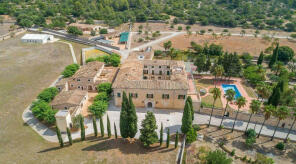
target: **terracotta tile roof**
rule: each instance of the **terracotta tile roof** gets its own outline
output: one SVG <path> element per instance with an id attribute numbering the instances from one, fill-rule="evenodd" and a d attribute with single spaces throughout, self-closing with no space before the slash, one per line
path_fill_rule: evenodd
<path id="1" fill-rule="evenodd" d="M 185 70 L 185 66 L 183 61 L 160 60 L 145 60 L 141 61 L 135 60 L 131 60 L 126 62 L 121 66 L 121 67 L 117 76 L 114 83 L 113 82 L 112 88 L 117 88 L 128 89 L 126 88 L 135 89 L 177 89 L 188 90 L 187 76 Z M 147 80 L 143 79 L 143 71 L 144 65 L 163 65 L 170 66 L 172 73 L 170 76 L 170 80 L 157 80 L 159 79 L 151 80 Z"/>
<path id="2" fill-rule="evenodd" d="M 104 63 L 96 61 L 92 61 L 94 62 L 90 62 L 80 68 L 72 77 L 75 78 L 79 78 L 83 77 L 88 78 L 94 78 L 97 73 L 104 65 Z"/>
<path id="3" fill-rule="evenodd" d="M 66 104 L 64 103 L 75 105 L 79 105 L 80 103 L 87 94 L 87 91 L 77 90 L 71 90 L 67 91 L 64 91 L 58 94 L 51 103 L 51 105 L 55 105 Z"/>

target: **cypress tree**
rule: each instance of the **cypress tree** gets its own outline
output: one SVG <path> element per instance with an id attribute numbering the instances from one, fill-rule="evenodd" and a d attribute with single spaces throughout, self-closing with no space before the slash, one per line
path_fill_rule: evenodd
<path id="1" fill-rule="evenodd" d="M 104 126 L 102 116 L 100 118 L 100 127 L 101 137 L 104 137 Z"/>
<path id="2" fill-rule="evenodd" d="M 67 129 L 67 134 L 69 142 L 70 145 L 72 145 L 73 141 L 72 143 L 72 138 L 70 129 L 68 127 Z"/>
<path id="3" fill-rule="evenodd" d="M 163 123 L 161 123 L 160 136 L 160 146 L 162 146 L 163 140 Z"/>
<path id="4" fill-rule="evenodd" d="M 269 68 L 273 68 L 271 67 L 277 62 L 278 58 L 279 49 L 279 45 L 277 42 L 277 45 L 275 49 L 274 48 L 273 53 L 269 63 Z"/>
<path id="5" fill-rule="evenodd" d="M 128 136 L 128 117 L 127 112 L 129 104 L 128 101 L 127 97 L 125 92 L 123 92 L 122 101 L 122 105 L 120 115 L 120 133 L 123 138 L 127 138 Z"/>
<path id="6" fill-rule="evenodd" d="M 93 116 L 93 122 L 94 134 L 96 138 L 98 134 L 98 133 L 96 121 L 96 118 L 97 117 Z"/>
<path id="7" fill-rule="evenodd" d="M 63 147 L 64 145 L 63 140 L 61 134 L 61 133 L 58 127 L 56 127 L 56 131 L 59 142 L 60 143 L 60 147 Z"/>
<path id="8" fill-rule="evenodd" d="M 193 121 L 194 119 L 194 110 L 191 96 L 188 96 L 186 102 L 187 100 L 190 106 L 192 118 Z"/>
<path id="9" fill-rule="evenodd" d="M 84 123 L 84 119 L 81 115 L 80 120 L 81 134 L 81 141 L 84 141 L 85 139 L 85 130 Z"/>
<path id="10" fill-rule="evenodd" d="M 276 86 L 273 90 L 273 92 L 271 96 L 270 96 L 268 100 L 268 104 L 270 104 L 276 107 L 278 106 L 280 101 L 281 95 L 280 87 L 278 86 Z"/>
<path id="11" fill-rule="evenodd" d="M 128 113 L 127 112 L 128 118 L 128 136 L 133 139 L 136 134 L 138 129 L 137 126 L 137 117 L 135 107 L 133 103 L 131 95 L 129 95 L 129 107 L 127 111 Z"/>
<path id="12" fill-rule="evenodd" d="M 262 64 L 264 59 L 264 55 L 262 51 L 261 51 L 260 55 L 257 61 L 257 65 L 261 65 Z"/>
<path id="13" fill-rule="evenodd" d="M 117 134 L 117 130 L 115 122 L 114 123 L 114 127 L 115 135 L 115 139 L 119 138 L 118 137 Z"/>
<path id="14" fill-rule="evenodd" d="M 110 121 L 108 115 L 107 116 L 107 126 L 108 138 L 112 137 L 111 136 L 111 132 Z"/>
<path id="15" fill-rule="evenodd" d="M 167 136 L 166 147 L 168 148 L 169 147 L 170 137 L 170 129 L 168 127 L 167 132 Z"/>
<path id="16" fill-rule="evenodd" d="M 178 131 L 176 132 L 175 143 L 175 149 L 178 147 L 179 135 Z"/>
<path id="17" fill-rule="evenodd" d="M 182 133 L 186 134 L 192 127 L 192 118 L 190 106 L 188 102 L 186 102 L 185 105 L 182 118 L 182 124 L 181 129 Z"/>

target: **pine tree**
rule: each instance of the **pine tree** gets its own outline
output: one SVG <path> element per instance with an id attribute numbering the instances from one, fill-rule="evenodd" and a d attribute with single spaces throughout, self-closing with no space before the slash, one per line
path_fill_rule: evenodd
<path id="1" fill-rule="evenodd" d="M 264 59 L 264 55 L 262 51 L 261 51 L 260 55 L 257 61 L 257 65 L 261 65 L 262 64 Z"/>
<path id="2" fill-rule="evenodd" d="M 186 101 L 189 103 L 191 111 L 192 119 L 193 121 L 194 119 L 194 110 L 191 96 L 188 96 Z"/>
<path id="3" fill-rule="evenodd" d="M 137 117 L 135 107 L 133 103 L 131 95 L 129 95 L 129 107 L 127 111 L 128 111 L 127 116 L 128 114 L 128 136 L 133 139 L 136 134 L 138 129 L 137 126 Z"/>
<path id="4" fill-rule="evenodd" d="M 160 136 L 160 140 L 159 143 L 160 141 L 160 146 L 162 146 L 163 140 L 163 123 L 161 123 Z"/>
<path id="5" fill-rule="evenodd" d="M 270 60 L 269 64 L 269 68 L 272 68 L 274 64 L 278 61 L 279 46 L 278 42 L 277 45 L 275 49 L 273 50 L 273 54 Z"/>
<path id="6" fill-rule="evenodd" d="M 177 130 L 175 140 L 175 150 L 178 146 L 179 138 L 179 134 Z"/>
<path id="7" fill-rule="evenodd" d="M 110 122 L 108 115 L 107 116 L 107 126 L 108 138 L 112 137 L 111 136 L 111 128 L 110 125 L 111 127 Z"/>
<path id="8" fill-rule="evenodd" d="M 186 134 L 192 127 L 192 118 L 190 106 L 188 102 L 186 102 L 185 105 L 182 118 L 182 124 L 181 129 L 182 133 Z"/>
<path id="9" fill-rule="evenodd" d="M 170 139 L 170 129 L 168 127 L 167 132 L 167 136 L 166 147 L 168 148 L 169 147 Z"/>
<path id="10" fill-rule="evenodd" d="M 104 137 L 104 128 L 103 119 L 101 115 L 100 120 L 100 127 L 101 137 Z"/>
<path id="11" fill-rule="evenodd" d="M 145 114 L 145 119 L 143 120 L 141 124 L 142 128 L 140 130 L 140 138 L 139 138 L 141 142 L 142 142 L 145 147 L 149 147 L 152 144 L 158 141 L 158 139 L 157 132 L 155 130 L 157 129 L 156 120 L 156 119 L 153 113 L 151 112 L 147 112 L 146 116 Z"/>
<path id="12" fill-rule="evenodd" d="M 63 147 L 64 145 L 63 140 L 61 134 L 61 133 L 58 127 L 56 127 L 56 131 L 59 142 L 60 143 L 60 147 Z"/>
<path id="13" fill-rule="evenodd" d="M 70 146 L 71 144 L 72 146 L 73 141 L 72 143 L 72 138 L 70 129 L 69 128 L 65 129 L 67 130 L 67 134 Z"/>
<path id="14" fill-rule="evenodd" d="M 125 91 L 124 93 L 123 91 L 122 104 L 120 115 L 120 133 L 123 138 L 128 138 L 129 134 L 128 136 L 128 117 L 127 112 L 129 104 L 128 101 Z"/>
<path id="15" fill-rule="evenodd" d="M 93 122 L 94 134 L 96 138 L 98 134 L 98 133 L 96 121 L 96 118 L 97 117 L 93 116 Z"/>
<path id="16" fill-rule="evenodd" d="M 80 120 L 81 134 L 81 141 L 84 141 L 85 139 L 85 130 L 84 123 L 84 119 L 81 115 Z"/>
<path id="17" fill-rule="evenodd" d="M 115 139 L 119 138 L 118 137 L 117 134 L 117 130 L 115 122 L 114 123 L 114 127 L 115 135 Z"/>

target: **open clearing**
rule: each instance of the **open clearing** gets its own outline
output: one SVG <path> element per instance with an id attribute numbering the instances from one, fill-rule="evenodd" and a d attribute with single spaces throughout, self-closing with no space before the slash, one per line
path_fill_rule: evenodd
<path id="1" fill-rule="evenodd" d="M 73 62 L 68 45 L 61 43 L 50 43 L 42 45 L 38 44 L 25 44 L 20 41 L 20 36 L 0 42 L 0 121 L 0 143 L 1 147 L 0 152 L 0 163 L 124 163 L 144 163 L 147 161 L 166 163 L 175 163 L 176 155 L 177 150 L 156 147 L 152 149 L 145 149 L 137 143 L 129 144 L 121 139 L 114 141 L 112 139 L 88 137 L 87 141 L 74 143 L 73 146 L 60 149 L 58 143 L 49 143 L 44 140 L 32 129 L 24 124 L 21 116 L 24 110 L 36 97 L 41 90 L 49 86 L 60 74 L 65 66 Z M 82 51 L 77 47 L 85 47 L 76 43 L 75 53 Z"/>
<path id="2" fill-rule="evenodd" d="M 215 38 L 211 35 L 201 35 L 191 34 L 193 35 L 189 36 L 186 34 L 182 35 L 180 35 L 170 39 L 172 42 L 173 47 L 179 49 L 184 50 L 189 48 L 192 41 L 196 42 L 198 44 L 203 45 L 206 43 L 210 44 L 213 43 L 224 46 L 223 47 L 224 52 L 225 51 L 232 52 L 236 52 L 240 54 L 247 52 L 251 54 L 253 56 L 259 56 L 261 51 L 263 51 L 270 46 L 272 42 L 270 42 L 266 41 L 261 38 L 250 37 L 244 36 L 245 37 L 237 36 L 219 36 L 219 35 Z M 294 42 L 290 41 L 287 39 L 279 39 L 280 45 L 283 46 L 287 46 L 291 47 L 295 52 L 296 50 L 296 46 Z M 157 46 L 163 46 L 164 41 Z"/>

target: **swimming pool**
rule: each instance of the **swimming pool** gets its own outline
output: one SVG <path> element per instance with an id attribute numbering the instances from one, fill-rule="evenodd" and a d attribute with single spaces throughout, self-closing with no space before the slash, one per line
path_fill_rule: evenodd
<path id="1" fill-rule="evenodd" d="M 229 84 L 222 84 L 222 89 L 223 87 L 224 94 L 226 94 L 226 91 L 230 89 L 234 90 L 235 92 L 235 99 L 239 98 L 240 96 L 241 98 L 241 94 L 237 88 L 236 85 L 231 84 L 233 85 Z"/>

